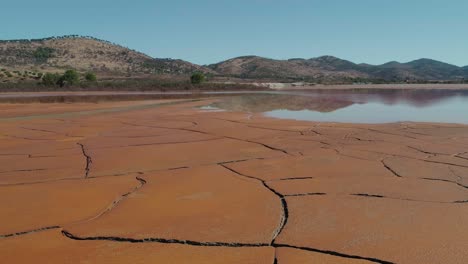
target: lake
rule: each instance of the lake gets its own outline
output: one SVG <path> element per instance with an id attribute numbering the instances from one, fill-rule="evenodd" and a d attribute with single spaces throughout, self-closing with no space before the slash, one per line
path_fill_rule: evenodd
<path id="1" fill-rule="evenodd" d="M 310 121 L 327 122 L 372 123 L 414 122 L 431 122 L 468 124 L 468 91 L 440 90 L 384 90 L 362 91 L 322 91 L 299 91 L 256 93 L 227 97 L 211 106 L 226 110 L 262 113 L 269 117 Z"/>

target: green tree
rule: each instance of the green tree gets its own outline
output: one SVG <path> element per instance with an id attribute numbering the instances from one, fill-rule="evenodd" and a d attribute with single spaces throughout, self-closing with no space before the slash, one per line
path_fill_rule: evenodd
<path id="1" fill-rule="evenodd" d="M 53 86 L 57 85 L 58 82 L 60 78 L 61 78 L 59 74 L 55 73 L 46 73 L 45 75 L 44 73 L 42 80 L 42 84 L 46 86 Z"/>
<path id="2" fill-rule="evenodd" d="M 205 75 L 202 73 L 198 72 L 193 74 L 192 73 L 191 79 L 191 83 L 194 84 L 200 84 L 205 81 Z"/>
<path id="3" fill-rule="evenodd" d="M 75 70 L 68 70 L 59 78 L 58 83 L 60 86 L 61 87 L 66 86 L 70 86 L 75 85 L 79 83 L 79 75 L 77 71 Z"/>
<path id="4" fill-rule="evenodd" d="M 85 80 L 91 82 L 96 82 L 97 80 L 96 74 L 92 72 L 89 72 L 85 74 Z"/>
<path id="5" fill-rule="evenodd" d="M 53 57 L 54 49 L 46 47 L 39 47 L 34 51 L 33 55 L 36 60 L 36 62 L 41 63 L 46 63 L 49 58 Z"/>

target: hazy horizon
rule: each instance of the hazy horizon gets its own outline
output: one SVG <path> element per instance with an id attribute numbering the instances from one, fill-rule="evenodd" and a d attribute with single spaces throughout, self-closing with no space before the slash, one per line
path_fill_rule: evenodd
<path id="1" fill-rule="evenodd" d="M 468 66 L 468 55 L 466 48 L 468 37 L 463 34 L 468 21 L 464 11 L 468 6 L 468 2 L 459 0 L 447 1 L 403 1 L 381 2 L 368 0 L 348 1 L 292 1 L 288 3 L 267 0 L 226 2 L 204 0 L 195 2 L 181 1 L 164 2 L 160 1 L 142 1 L 137 4 L 124 1 L 104 1 L 96 2 L 85 0 L 75 7 L 63 6 L 59 0 L 46 0 L 39 2 L 25 0 L 20 3 L 8 2 L 3 4 L 4 11 L 0 21 L 5 26 L 0 33 L 0 39 L 28 39 L 75 34 L 91 36 L 113 42 L 147 54 L 153 57 L 181 59 L 202 65 L 215 63 L 239 56 L 253 55 L 275 59 L 310 58 L 328 55 L 358 63 L 378 65 L 392 61 L 407 62 L 423 58 L 428 58 L 460 66 Z"/>

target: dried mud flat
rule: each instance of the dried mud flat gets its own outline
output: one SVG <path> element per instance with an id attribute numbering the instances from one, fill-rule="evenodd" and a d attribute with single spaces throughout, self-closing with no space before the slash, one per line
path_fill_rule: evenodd
<path id="1" fill-rule="evenodd" d="M 365 125 L 305 122 L 273 119 L 239 112 L 207 112 L 196 109 L 214 99 L 196 101 L 182 100 L 87 104 L 8 104 L 0 105 L 0 228 L 0 259 L 6 263 L 320 263 L 468 263 L 468 127 L 460 125 L 403 123 L 380 125 Z"/>

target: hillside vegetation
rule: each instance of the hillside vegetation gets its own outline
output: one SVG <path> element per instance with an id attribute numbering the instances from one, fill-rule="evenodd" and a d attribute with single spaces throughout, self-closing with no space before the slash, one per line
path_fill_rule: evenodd
<path id="1" fill-rule="evenodd" d="M 468 78 L 468 67 L 460 67 L 437 61 L 428 59 L 421 59 L 406 63 L 392 62 L 381 65 L 358 64 L 330 56 L 325 56 L 309 59 L 302 59 L 276 60 L 254 56 L 247 56 L 232 59 L 207 66 L 219 74 L 225 76 L 229 76 L 252 79 L 266 79 L 319 82 L 372 82 L 376 83 L 399 82 L 457 81 L 462 82 Z"/>
<path id="2" fill-rule="evenodd" d="M 367 83 L 385 83 L 466 82 L 468 78 L 468 66 L 461 67 L 429 59 L 421 59 L 406 63 L 390 62 L 380 65 L 358 64 L 331 56 L 325 56 L 308 59 L 299 58 L 284 60 L 278 60 L 254 56 L 244 56 L 231 59 L 214 64 L 203 66 L 194 64 L 183 60 L 154 58 L 140 52 L 106 41 L 90 37 L 69 36 L 27 40 L 6 40 L 0 41 L 0 83 L 3 87 L 17 87 L 19 83 L 43 83 L 44 76 L 52 77 L 50 74 L 62 74 L 68 70 L 76 70 L 82 80 L 86 80 L 86 74 L 93 73 L 98 81 L 91 82 L 93 86 L 100 86 L 104 80 L 108 86 L 126 87 L 125 80 L 130 80 L 129 85 L 141 83 L 147 88 L 148 83 L 160 83 L 169 80 L 181 80 L 185 83 L 190 83 L 190 76 L 195 73 L 202 73 L 209 77 L 207 81 L 221 83 L 234 80 L 242 82 L 300 82 L 334 84 Z"/>
<path id="3" fill-rule="evenodd" d="M 20 72 L 22 76 L 12 74 L 16 79 L 29 78 L 29 76 L 25 76 L 24 71 L 31 72 L 34 78 L 39 73 L 63 71 L 65 69 L 75 69 L 82 72 L 91 71 L 96 72 L 100 75 L 114 77 L 125 77 L 136 76 L 146 74 L 189 74 L 196 71 L 209 72 L 211 71 L 203 67 L 182 60 L 164 59 L 156 59 L 142 53 L 105 41 L 89 37 L 73 36 L 67 36 L 63 37 L 51 38 L 32 40 L 18 40 L 0 41 L 0 68 L 11 73 L 14 72 Z"/>

